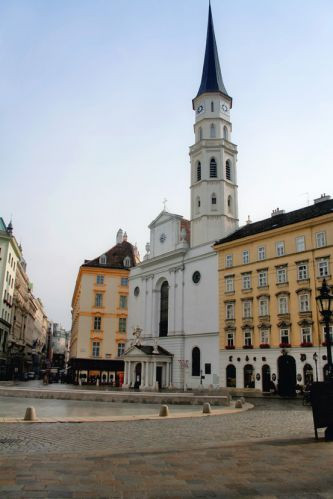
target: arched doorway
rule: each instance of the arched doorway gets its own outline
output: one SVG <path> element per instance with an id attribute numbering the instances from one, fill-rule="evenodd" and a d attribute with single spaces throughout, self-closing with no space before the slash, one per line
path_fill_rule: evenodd
<path id="1" fill-rule="evenodd" d="M 198 347 L 194 347 L 192 351 L 192 376 L 200 376 L 200 350 Z"/>
<path id="2" fill-rule="evenodd" d="M 247 365 L 244 366 L 244 388 L 255 388 L 255 382 L 254 373 L 254 369 L 252 365 L 247 364 Z"/>
<path id="3" fill-rule="evenodd" d="M 313 375 L 313 369 L 311 365 L 309 364 L 305 364 L 303 369 L 303 373 L 304 385 L 312 384 L 314 380 Z"/>
<path id="4" fill-rule="evenodd" d="M 135 379 L 134 388 L 138 389 L 139 388 L 141 384 L 141 379 L 142 365 L 141 363 L 137 363 L 135 367 Z"/>
<path id="5" fill-rule="evenodd" d="M 160 294 L 160 315 L 159 332 L 159 336 L 162 337 L 167 336 L 168 332 L 168 314 L 169 292 L 169 286 L 167 281 L 164 281 L 161 287 Z"/>
<path id="6" fill-rule="evenodd" d="M 265 392 L 270 392 L 271 373 L 270 366 L 266 364 L 262 366 L 262 391 Z"/>
<path id="7" fill-rule="evenodd" d="M 281 355 L 278 359 L 278 389 L 279 395 L 290 396 L 295 395 L 296 379 L 296 364 L 295 360 L 292 356 L 288 355 Z"/>
<path id="8" fill-rule="evenodd" d="M 236 387 L 236 368 L 234 365 L 230 364 L 226 367 L 226 386 L 229 387 Z"/>

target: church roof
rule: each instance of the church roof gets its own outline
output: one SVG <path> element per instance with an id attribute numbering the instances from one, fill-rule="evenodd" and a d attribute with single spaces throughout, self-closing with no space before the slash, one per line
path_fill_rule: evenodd
<path id="1" fill-rule="evenodd" d="M 261 233 L 307 220 L 328 214 L 333 212 L 333 200 L 325 200 L 300 209 L 285 213 L 282 213 L 260 221 L 246 225 L 237 230 L 228 236 L 216 242 L 215 245 L 222 244 L 243 238 Z"/>
<path id="2" fill-rule="evenodd" d="M 105 268 L 124 269 L 128 269 L 129 267 L 124 266 L 124 260 L 126 256 L 130 256 L 130 267 L 134 267 L 136 264 L 136 260 L 134 252 L 134 248 L 132 244 L 126 241 L 122 241 L 114 246 L 105 253 L 99 256 L 92 260 L 86 260 L 82 266 L 83 267 L 96 267 Z M 101 263 L 100 257 L 106 255 L 105 263 Z"/>
<path id="3" fill-rule="evenodd" d="M 205 56 L 201 82 L 197 97 L 204 93 L 211 92 L 220 92 L 231 99 L 231 98 L 228 94 L 223 82 L 219 60 L 215 36 L 212 14 L 210 3 L 209 6 L 208 21 Z"/>

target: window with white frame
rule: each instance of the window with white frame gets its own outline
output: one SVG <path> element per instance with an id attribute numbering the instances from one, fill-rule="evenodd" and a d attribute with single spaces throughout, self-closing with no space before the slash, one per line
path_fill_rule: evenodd
<path id="1" fill-rule="evenodd" d="M 270 332 L 268 328 L 261 328 L 260 331 L 260 343 L 263 344 L 269 344 L 270 342 Z"/>
<path id="2" fill-rule="evenodd" d="M 316 233 L 316 247 L 318 248 L 327 246 L 326 245 L 326 233 L 324 232 L 320 232 Z"/>
<path id="3" fill-rule="evenodd" d="M 121 280 L 121 286 L 128 286 L 128 278 L 122 277 Z"/>
<path id="4" fill-rule="evenodd" d="M 245 328 L 244 331 L 244 345 L 247 346 L 251 346 L 252 344 L 252 330 L 249 328 Z"/>
<path id="5" fill-rule="evenodd" d="M 277 283 L 280 284 L 285 283 L 288 281 L 287 268 L 288 267 L 281 267 L 277 268 Z"/>
<path id="6" fill-rule="evenodd" d="M 248 264 L 250 260 L 249 256 L 249 252 L 248 250 L 244 250 L 242 256 L 243 260 L 243 264 Z"/>
<path id="7" fill-rule="evenodd" d="M 97 275 L 96 278 L 96 283 L 102 285 L 104 284 L 104 275 Z"/>
<path id="8" fill-rule="evenodd" d="M 258 273 L 258 286 L 260 287 L 264 287 L 268 285 L 268 274 L 267 270 L 260 270 Z"/>
<path id="9" fill-rule="evenodd" d="M 96 293 L 95 296 L 95 307 L 102 307 L 103 299 L 103 294 L 101 293 Z"/>
<path id="10" fill-rule="evenodd" d="M 329 259 L 327 258 L 321 258 L 321 259 L 317 261 L 317 273 L 318 277 L 327 277 L 329 274 Z"/>
<path id="11" fill-rule="evenodd" d="M 119 318 L 119 332 L 121 332 L 125 333 L 126 331 L 126 318 Z"/>
<path id="12" fill-rule="evenodd" d="M 234 332 L 228 332 L 227 335 L 227 346 L 234 346 Z"/>
<path id="13" fill-rule="evenodd" d="M 311 343 L 312 341 L 312 330 L 311 326 L 305 326 L 301 327 L 301 339 L 302 343 Z"/>
<path id="14" fill-rule="evenodd" d="M 296 237 L 296 251 L 298 252 L 305 251 L 305 237 L 303 236 L 298 236 L 300 237 Z"/>
<path id="15" fill-rule="evenodd" d="M 278 313 L 281 314 L 287 314 L 288 312 L 288 297 L 284 295 L 278 297 Z"/>
<path id="16" fill-rule="evenodd" d="M 285 246 L 284 241 L 280 241 L 276 243 L 276 255 L 279 256 L 283 256 L 285 253 Z"/>
<path id="17" fill-rule="evenodd" d="M 306 262 L 302 262 L 302 263 L 297 264 L 297 279 L 300 280 L 304 280 L 308 279 L 308 265 Z"/>
<path id="18" fill-rule="evenodd" d="M 93 342 L 92 345 L 92 356 L 95 357 L 99 357 L 100 355 L 100 342 Z"/>
<path id="19" fill-rule="evenodd" d="M 333 343 L 333 325 L 330 325 L 329 328 L 330 342 Z M 323 342 L 326 342 L 325 327 L 324 325 L 322 328 L 322 332 Z"/>
<path id="20" fill-rule="evenodd" d="M 308 293 L 304 293 L 299 295 L 299 308 L 300 312 L 306 312 L 310 311 L 310 297 Z"/>
<path id="21" fill-rule="evenodd" d="M 229 320 L 233 320 L 235 317 L 235 304 L 232 302 L 228 302 L 230 303 L 226 303 L 226 319 Z"/>
<path id="22" fill-rule="evenodd" d="M 233 255 L 228 254 L 230 255 L 226 255 L 226 267 L 229 268 L 233 266 Z"/>
<path id="23" fill-rule="evenodd" d="M 233 292 L 234 290 L 234 277 L 232 276 L 226 276 L 225 279 L 225 291 L 228 292 Z"/>
<path id="24" fill-rule="evenodd" d="M 251 289 L 251 274 L 249 273 L 246 273 L 242 274 L 242 289 L 246 290 L 247 289 Z"/>
<path id="25" fill-rule="evenodd" d="M 106 255 L 101 255 L 99 259 L 99 263 L 103 265 L 104 265 L 108 262 L 107 261 Z"/>
<path id="26" fill-rule="evenodd" d="M 261 297 L 259 300 L 259 316 L 265 316 L 269 315 L 269 306 L 268 297 Z"/>
<path id="27" fill-rule="evenodd" d="M 251 318 L 252 316 L 252 301 L 250 300 L 244 300 L 243 303 L 243 318 Z"/>
<path id="28" fill-rule="evenodd" d="M 264 246 L 258 248 L 258 260 L 264 260 L 266 257 L 266 250 Z"/>
<path id="29" fill-rule="evenodd" d="M 288 344 L 290 343 L 289 338 L 289 328 L 281 328 L 280 331 L 280 342 L 283 344 Z"/>
<path id="30" fill-rule="evenodd" d="M 123 355 L 125 351 L 125 344 L 123 343 L 118 343 L 118 353 L 117 351 L 118 357 Z"/>
<path id="31" fill-rule="evenodd" d="M 101 330 L 101 317 L 94 317 L 94 330 L 97 331 Z"/>

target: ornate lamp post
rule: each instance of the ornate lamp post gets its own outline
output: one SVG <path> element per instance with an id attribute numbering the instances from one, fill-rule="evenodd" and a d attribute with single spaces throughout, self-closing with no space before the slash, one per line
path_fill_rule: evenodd
<path id="1" fill-rule="evenodd" d="M 316 297 L 316 301 L 321 315 L 322 315 L 325 325 L 324 331 L 325 333 L 325 341 L 327 349 L 328 380 L 333 381 L 333 373 L 332 358 L 331 345 L 330 330 L 329 326 L 333 311 L 332 312 L 333 302 L 333 296 L 330 292 L 330 288 L 327 286 L 325 278 L 323 279 L 322 286 L 320 289 L 320 294 Z"/>

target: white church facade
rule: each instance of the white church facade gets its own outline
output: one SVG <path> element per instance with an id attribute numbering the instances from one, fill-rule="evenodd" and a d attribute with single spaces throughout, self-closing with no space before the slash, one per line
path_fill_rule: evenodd
<path id="1" fill-rule="evenodd" d="M 182 216 L 163 210 L 150 225 L 150 242 L 146 246 L 146 253 L 142 262 L 131 270 L 129 280 L 129 309 L 128 326 L 134 330 L 134 337 L 128 342 L 124 356 L 125 368 L 124 388 L 135 387 L 144 390 L 155 390 L 160 388 L 190 389 L 220 387 L 218 299 L 218 264 L 217 255 L 213 248 L 214 242 L 236 230 L 238 226 L 237 179 L 236 174 L 237 146 L 231 142 L 232 127 L 230 116 L 232 101 L 225 88 L 222 78 L 215 38 L 211 8 L 209 8 L 206 48 L 201 84 L 197 96 L 193 99 L 195 143 L 190 148 L 191 173 L 190 182 L 191 220 L 186 220 Z"/>

